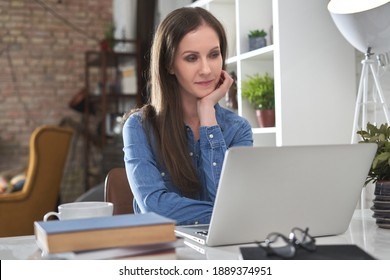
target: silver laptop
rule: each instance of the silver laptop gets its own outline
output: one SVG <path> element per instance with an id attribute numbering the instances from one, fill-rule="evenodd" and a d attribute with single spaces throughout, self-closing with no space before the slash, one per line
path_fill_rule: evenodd
<path id="1" fill-rule="evenodd" d="M 279 232 L 287 235 L 293 227 L 309 228 L 309 233 L 313 236 L 324 236 L 341 234 L 347 230 L 358 201 L 377 148 L 376 144 L 359 144 L 270 147 L 242 147 L 229 149 L 226 154 L 210 225 L 176 226 L 176 234 L 209 246 L 213 246 L 248 243 L 264 240 L 270 232 Z"/>

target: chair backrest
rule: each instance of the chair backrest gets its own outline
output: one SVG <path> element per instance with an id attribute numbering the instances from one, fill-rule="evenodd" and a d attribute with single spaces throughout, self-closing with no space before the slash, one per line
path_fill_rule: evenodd
<path id="1" fill-rule="evenodd" d="M 33 221 L 42 220 L 45 213 L 56 210 L 59 198 L 61 184 L 65 166 L 71 144 L 73 133 L 73 129 L 51 125 L 45 125 L 36 128 L 31 135 L 29 146 L 29 160 L 26 175 L 26 180 L 22 190 L 17 192 L 0 195 L 0 236 L 30 235 L 34 233 L 33 226 Z"/>
<path id="2" fill-rule="evenodd" d="M 114 208 L 113 215 L 124 214 L 134 213 L 133 206 L 133 194 L 130 187 L 127 177 L 125 168 L 112 168 L 108 173 L 105 180 L 104 200 L 108 202 L 112 202 L 114 204 Z"/>

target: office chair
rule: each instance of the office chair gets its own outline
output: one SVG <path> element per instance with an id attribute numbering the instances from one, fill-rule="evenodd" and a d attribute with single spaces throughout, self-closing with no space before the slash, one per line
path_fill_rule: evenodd
<path id="1" fill-rule="evenodd" d="M 29 158 L 26 175 L 26 180 L 21 190 L 0 195 L 0 237 L 27 235 L 32 235 L 34 232 L 33 221 L 43 220 L 43 215 L 50 211 L 56 211 L 59 198 L 61 183 L 73 134 L 73 130 L 69 128 L 49 125 L 44 125 L 36 128 L 32 133 L 29 144 Z"/>
<path id="2" fill-rule="evenodd" d="M 108 202 L 112 202 L 114 205 L 113 215 L 123 214 L 127 214 L 134 213 L 133 204 L 133 194 L 130 187 L 127 177 L 125 168 L 112 168 L 108 173 L 105 180 L 104 191 L 104 200 Z"/>

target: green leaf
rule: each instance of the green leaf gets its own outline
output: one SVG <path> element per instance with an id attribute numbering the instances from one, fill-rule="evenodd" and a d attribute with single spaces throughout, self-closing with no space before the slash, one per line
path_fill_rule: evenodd
<path id="1" fill-rule="evenodd" d="M 255 30 L 253 30 L 249 31 L 248 37 L 252 38 L 255 37 L 263 37 L 267 36 L 267 34 L 264 30 L 264 29 L 261 30 L 257 29 Z"/>
<path id="2" fill-rule="evenodd" d="M 371 182 L 375 182 L 378 180 L 390 180 L 390 126 L 386 123 L 377 126 L 368 122 L 366 130 L 362 129 L 356 132 L 360 135 L 363 140 L 358 143 L 375 143 L 378 145 L 375 157 L 374 158 L 369 172 L 367 176 L 366 183 Z"/>
<path id="3" fill-rule="evenodd" d="M 252 105 L 255 109 L 274 109 L 275 105 L 274 98 L 274 79 L 266 73 L 264 76 L 257 74 L 252 76 L 248 76 L 248 79 L 242 82 L 242 96 L 248 99 L 248 100 Z"/>

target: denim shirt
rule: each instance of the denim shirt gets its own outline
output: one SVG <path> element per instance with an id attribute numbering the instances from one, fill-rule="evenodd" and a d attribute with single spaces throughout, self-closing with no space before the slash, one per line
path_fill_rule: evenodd
<path id="1" fill-rule="evenodd" d="M 186 224 L 209 223 L 211 216 L 225 153 L 228 148 L 236 146 L 253 146 L 253 137 L 251 127 L 247 120 L 228 110 L 221 107 L 217 104 L 215 107 L 218 126 L 200 126 L 200 139 L 195 142 L 192 130 L 187 126 L 188 151 L 193 160 L 194 165 L 197 171 L 201 185 L 199 196 L 193 199 L 182 196 L 178 187 L 173 184 L 165 166 L 161 166 L 157 163 L 155 146 L 153 139 L 149 140 L 142 123 L 142 110 L 131 115 L 123 126 L 124 158 L 127 175 L 134 197 L 134 213 L 155 212 L 161 215 L 175 220 L 178 225 Z"/>

